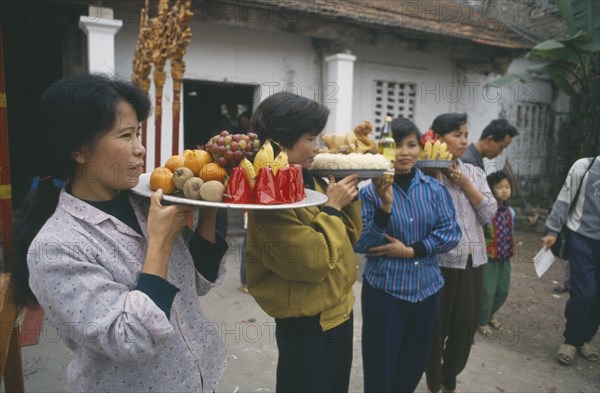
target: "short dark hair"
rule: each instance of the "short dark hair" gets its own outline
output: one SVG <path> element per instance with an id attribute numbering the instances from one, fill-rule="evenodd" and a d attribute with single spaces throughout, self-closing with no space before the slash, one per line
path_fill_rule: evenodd
<path id="1" fill-rule="evenodd" d="M 418 142 L 421 138 L 421 134 L 415 124 L 410 120 L 403 117 L 398 117 L 393 119 L 392 124 L 392 133 L 394 141 L 397 143 L 401 142 L 404 138 L 412 134 L 416 136 Z"/>
<path id="2" fill-rule="evenodd" d="M 517 129 L 513 126 L 505 119 L 494 119 L 484 128 L 480 137 L 480 140 L 484 140 L 490 136 L 492 136 L 495 141 L 502 141 L 508 134 L 511 138 L 518 135 Z"/>
<path id="3" fill-rule="evenodd" d="M 13 290 L 12 300 L 18 305 L 32 305 L 38 302 L 28 284 L 29 274 L 27 266 L 27 251 L 38 232 L 56 209 L 61 191 L 54 185 L 54 181 L 45 180 L 47 175 L 61 179 L 71 179 L 76 165 L 72 157 L 72 152 L 83 146 L 94 146 L 100 138 L 112 128 L 117 120 L 117 105 L 123 101 L 131 104 L 140 123 L 150 115 L 151 103 L 147 94 L 136 85 L 130 82 L 121 81 L 104 75 L 76 75 L 57 81 L 47 89 L 41 100 L 36 121 L 36 136 L 32 142 L 37 151 L 40 180 L 37 187 L 31 189 L 27 195 L 22 207 L 16 215 L 14 222 L 14 236 L 12 284 Z"/>
<path id="4" fill-rule="evenodd" d="M 310 99 L 288 92 L 280 92 L 267 97 L 256 109 L 251 120 L 252 130 L 263 140 L 271 139 L 279 143 L 281 146 L 290 149 L 301 138 L 304 133 L 309 133 L 316 135 L 322 132 L 326 124 L 329 113 L 329 109 L 324 106 Z"/>
<path id="5" fill-rule="evenodd" d="M 510 178 L 507 173 L 502 170 L 499 170 L 488 175 L 486 179 L 491 190 L 493 186 L 505 179 L 507 179 L 512 189 L 512 182 Z"/>
<path id="6" fill-rule="evenodd" d="M 75 163 L 72 158 L 72 152 L 85 145 L 92 146 L 113 127 L 117 119 L 117 106 L 121 101 L 131 104 L 140 122 L 148 118 L 151 110 L 151 103 L 148 95 L 132 82 L 120 80 L 106 75 L 92 74 L 85 74 L 67 77 L 52 84 L 43 95 L 37 114 L 35 139 L 40 168 L 39 175 L 43 177 L 47 175 L 66 180 L 72 175 L 70 168 L 74 168 Z"/>
<path id="7" fill-rule="evenodd" d="M 451 132 L 458 130 L 462 125 L 466 124 L 467 120 L 467 114 L 465 113 L 461 114 L 457 113 L 445 113 L 437 116 L 434 120 L 430 128 L 437 134 L 441 135 L 445 135 Z"/>

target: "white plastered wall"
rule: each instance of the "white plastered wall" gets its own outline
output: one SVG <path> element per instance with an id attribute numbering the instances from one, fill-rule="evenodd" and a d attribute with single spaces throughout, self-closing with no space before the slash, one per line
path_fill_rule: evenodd
<path id="1" fill-rule="evenodd" d="M 258 86 L 254 106 L 271 94 L 284 90 L 311 98 L 319 98 L 319 66 L 310 39 L 291 34 L 230 26 L 206 24 L 194 19 L 191 24 L 192 38 L 185 57 L 186 67 L 185 78 L 204 81 L 253 84 Z M 124 78 L 131 78 L 133 52 L 139 28 L 137 21 L 126 21 L 116 39 L 116 74 Z M 172 81 L 170 77 L 169 62 L 166 66 L 167 78 L 163 92 L 162 138 L 161 145 L 161 163 L 171 155 L 172 137 Z M 154 116 L 148 119 L 146 150 L 146 169 L 152 169 L 154 164 Z M 183 148 L 183 109 L 180 124 L 180 153 Z M 153 95 L 153 86 L 149 94 Z"/>

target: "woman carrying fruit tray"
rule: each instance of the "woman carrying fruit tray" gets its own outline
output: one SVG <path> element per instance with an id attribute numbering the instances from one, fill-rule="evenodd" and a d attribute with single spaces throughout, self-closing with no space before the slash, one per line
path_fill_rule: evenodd
<path id="1" fill-rule="evenodd" d="M 356 252 L 367 254 L 361 296 L 363 322 L 362 329 L 362 349 L 365 392 L 413 392 L 421 379 L 426 363 L 433 336 L 441 289 L 444 283 L 438 264 L 438 255 L 454 248 L 460 240 L 461 231 L 458 225 L 452 200 L 445 186 L 415 167 L 420 151 L 419 140 L 421 136 L 416 126 L 409 119 L 397 118 L 392 121 L 392 134 L 396 143 L 393 182 L 389 182 L 383 177 L 362 188 L 359 194 L 362 205 L 363 230 L 360 239 L 354 248 Z"/>
<path id="2" fill-rule="evenodd" d="M 353 247 L 361 233 L 360 203 L 357 199 L 358 175 L 351 175 L 337 182 L 331 177 L 328 185 L 323 179 L 313 177 L 308 170 L 318 150 L 317 138 L 326 124 L 329 113 L 327 108 L 309 99 L 283 91 L 266 98 L 257 108 L 252 118 L 252 127 L 262 140 L 272 139 L 287 151 L 289 164 L 300 164 L 306 187 L 327 195 L 328 200 L 324 206 L 265 211 L 250 209 L 247 234 L 247 284 L 249 292 L 267 314 L 276 319 L 276 338 L 279 354 L 277 369 L 276 388 L 277 392 L 294 391 L 313 392 L 317 391 L 348 392 L 352 355 L 354 297 L 352 289 L 356 274 L 356 263 Z"/>
<path id="3" fill-rule="evenodd" d="M 80 75 L 55 82 L 44 95 L 39 109 L 37 145 L 40 149 L 40 181 L 29 193 L 15 224 L 16 285 L 20 305 L 39 302 L 64 342 L 75 354 L 67 372 L 69 389 L 76 392 L 103 391 L 194 391 L 213 392 L 225 369 L 226 352 L 220 337 L 201 328 L 211 323 L 201 312 L 197 297 L 223 282 L 224 268 L 221 261 L 227 247 L 226 242 L 215 233 L 216 208 L 201 209 L 199 223 L 195 232 L 185 227 L 187 216 L 195 208 L 187 205 L 161 206 L 162 189 L 153 193 L 150 199 L 134 195 L 128 191 L 136 185 L 143 170 L 145 149 L 139 141 L 140 122 L 147 118 L 150 110 L 150 100 L 137 86 L 98 75 Z M 27 265 L 31 289 L 27 286 Z M 63 187 L 57 179 L 65 180 Z"/>
<path id="4" fill-rule="evenodd" d="M 451 196 L 462 235 L 458 246 L 449 251 L 438 256 L 441 272 L 445 283 L 440 292 L 440 303 L 434 338 L 426 371 L 428 391 L 435 392 L 441 390 L 451 392 L 456 391 L 456 379 L 467 363 L 475 331 L 479 321 L 483 287 L 481 265 L 487 263 L 487 252 L 483 227 L 493 216 L 497 209 L 497 203 L 490 189 L 483 169 L 456 160 L 453 165 L 443 170 L 443 182 Z M 445 142 L 449 153 L 460 160 L 467 148 L 468 142 L 467 114 L 447 113 L 436 117 L 431 126 L 435 139 Z"/>

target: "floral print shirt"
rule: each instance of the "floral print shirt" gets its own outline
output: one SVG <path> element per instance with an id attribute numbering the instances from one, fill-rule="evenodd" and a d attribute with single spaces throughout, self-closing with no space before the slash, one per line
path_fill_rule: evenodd
<path id="1" fill-rule="evenodd" d="M 188 249 L 185 232 L 175 241 L 170 258 L 167 280 L 180 289 L 172 304 L 170 318 L 144 293 L 135 289 L 145 258 L 147 247 L 147 213 L 150 200 L 130 195 L 130 201 L 142 230 L 143 236 L 119 220 L 69 194 L 63 189 L 55 212 L 44 225 L 28 249 L 28 264 L 30 272 L 30 285 L 39 302 L 66 345 L 76 353 L 67 370 L 68 386 L 73 391 L 115 392 L 132 391 L 213 392 L 225 369 L 226 363 L 226 350 L 214 324 L 202 314 L 198 298 L 223 281 L 225 270 L 222 261 L 217 279 L 212 283 L 198 273 Z"/>

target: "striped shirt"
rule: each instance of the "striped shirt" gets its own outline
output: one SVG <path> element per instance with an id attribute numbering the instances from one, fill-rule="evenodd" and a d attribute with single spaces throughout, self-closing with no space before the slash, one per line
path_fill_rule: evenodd
<path id="1" fill-rule="evenodd" d="M 363 227 L 360 238 L 354 249 L 359 253 L 367 253 L 370 248 L 388 243 L 385 237 L 386 233 L 408 245 L 421 242 L 426 250 L 426 256 L 406 259 L 394 257 L 367 257 L 363 277 L 373 287 L 384 291 L 397 298 L 414 303 L 423 300 L 440 290 L 444 282 L 439 269 L 436 254 L 446 252 L 455 247 L 461 236 L 460 229 L 456 222 L 455 212 L 450 195 L 444 185 L 417 169 L 407 193 L 397 184 L 393 184 L 393 201 L 390 219 L 386 228 L 379 227 L 374 220 L 376 212 L 380 210 L 380 200 L 372 183 L 360 190 L 359 197 L 362 203 L 362 213 Z"/>
<path id="2" fill-rule="evenodd" d="M 483 227 L 487 222 L 491 220 L 497 209 L 498 205 L 488 185 L 484 170 L 470 164 L 465 164 L 459 160 L 460 169 L 463 175 L 466 175 L 476 188 L 483 194 L 484 198 L 477 206 L 472 206 L 461 188 L 444 177 L 444 182 L 452 198 L 456 212 L 458 222 L 462 231 L 462 237 L 458 246 L 446 253 L 439 255 L 438 259 L 441 267 L 460 269 L 465 269 L 470 251 L 473 258 L 473 268 L 487 263 L 487 257 L 486 242 Z"/>

